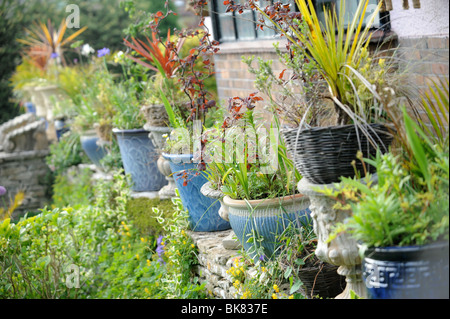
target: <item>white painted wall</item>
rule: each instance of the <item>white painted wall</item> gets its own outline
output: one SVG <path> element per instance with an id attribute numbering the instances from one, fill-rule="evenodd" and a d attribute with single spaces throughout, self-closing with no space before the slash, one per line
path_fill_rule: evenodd
<path id="1" fill-rule="evenodd" d="M 392 29 L 400 38 L 409 37 L 438 36 L 449 36 L 449 0 L 421 0 L 421 9 L 413 9 L 412 0 L 409 0 L 409 9 L 404 11 L 402 4 L 403 0 L 392 0 L 393 8 L 390 12 L 391 24 Z"/>

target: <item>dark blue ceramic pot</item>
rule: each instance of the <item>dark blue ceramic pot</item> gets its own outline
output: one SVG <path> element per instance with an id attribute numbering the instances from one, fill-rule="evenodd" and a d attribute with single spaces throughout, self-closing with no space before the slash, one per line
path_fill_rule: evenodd
<path id="1" fill-rule="evenodd" d="M 421 246 L 370 248 L 364 252 L 364 258 L 362 263 L 363 271 L 363 278 L 367 286 L 368 297 L 372 299 L 426 299 L 449 298 L 449 246 L 447 241 Z"/>
<path id="2" fill-rule="evenodd" d="M 225 209 L 227 210 L 231 226 L 237 237 L 247 253 L 254 259 L 269 260 L 277 253 L 277 249 L 280 245 L 279 235 L 283 233 L 289 225 L 297 228 L 307 223 L 311 223 L 309 206 L 310 204 L 309 198 L 300 194 L 278 198 L 246 201 L 242 200 L 235 200 L 225 195 L 223 200 Z"/>
<path id="3" fill-rule="evenodd" d="M 97 167 L 101 168 L 100 160 L 107 154 L 107 150 L 106 149 L 102 147 L 97 145 L 98 138 L 94 131 L 93 133 L 88 133 L 85 135 L 81 135 L 80 138 L 81 144 L 83 149 L 88 157 Z"/>
<path id="4" fill-rule="evenodd" d="M 113 132 L 117 138 L 125 173 L 131 175 L 131 190 L 137 192 L 158 191 L 168 183 L 163 174 L 161 174 L 157 166 L 157 162 L 159 155 L 154 145 L 148 136 L 149 132 L 143 129 L 137 129 L 125 130 L 113 129 Z"/>
<path id="5" fill-rule="evenodd" d="M 188 211 L 189 215 L 189 221 L 191 230 L 200 232 L 204 231 L 208 232 L 225 230 L 231 227 L 229 222 L 221 218 L 218 213 L 221 206 L 219 200 L 204 196 L 201 192 L 201 188 L 207 181 L 206 177 L 200 172 L 196 171 L 197 164 L 192 162 L 192 155 L 188 154 L 179 155 L 175 154 L 167 154 L 163 153 L 163 157 L 169 161 L 170 166 L 184 209 Z"/>

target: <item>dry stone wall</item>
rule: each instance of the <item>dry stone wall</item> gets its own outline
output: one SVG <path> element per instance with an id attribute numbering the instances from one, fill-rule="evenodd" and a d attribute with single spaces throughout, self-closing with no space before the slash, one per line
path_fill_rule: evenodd
<path id="1" fill-rule="evenodd" d="M 7 122 L 0 125 L 0 184 L 7 189 L 6 200 L 13 199 L 18 192 L 23 191 L 25 195 L 23 202 L 13 213 L 12 219 L 16 219 L 27 212 L 34 212 L 48 204 L 49 200 L 49 185 L 45 182 L 46 178 L 49 174 L 49 168 L 46 163 L 45 158 L 49 153 L 48 141 L 45 132 L 45 121 L 37 118 L 35 114 L 29 113 L 19 116 Z"/>

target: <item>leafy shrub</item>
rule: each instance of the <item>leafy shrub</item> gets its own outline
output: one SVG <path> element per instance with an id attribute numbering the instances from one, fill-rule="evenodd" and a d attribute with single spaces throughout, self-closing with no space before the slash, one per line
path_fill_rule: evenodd
<path id="1" fill-rule="evenodd" d="M 168 218 L 157 208 L 154 209 L 163 230 L 171 232 L 160 239 L 156 248 L 153 238 L 141 234 L 127 212 L 130 191 L 125 180 L 126 176 L 120 170 L 111 181 L 100 182 L 97 186 L 95 201 L 90 205 L 79 206 L 76 210 L 71 207 L 50 209 L 44 208 L 39 215 L 30 218 L 24 217 L 16 224 L 12 224 L 9 219 L 5 219 L 0 225 L 0 298 L 36 298 L 40 299 L 59 298 L 195 298 L 204 297 L 203 287 L 191 281 L 190 267 L 196 262 L 195 247 L 185 231 L 187 222 L 179 200 L 172 203 L 178 206 L 173 215 Z M 168 210 L 168 206 L 161 205 L 161 209 Z"/>
<path id="2" fill-rule="evenodd" d="M 163 234 L 163 230 L 161 226 L 157 221 L 156 216 L 153 212 L 152 207 L 157 207 L 160 212 L 164 215 L 164 218 L 168 218 L 172 215 L 173 211 L 173 203 L 169 200 L 162 200 L 158 198 L 151 199 L 147 198 L 135 198 L 129 200 L 126 207 L 129 218 L 133 221 L 141 235 L 152 236 L 156 237 Z"/>
<path id="3" fill-rule="evenodd" d="M 75 166 L 55 176 L 55 182 L 53 185 L 53 207 L 59 207 L 72 206 L 75 208 L 91 204 L 94 198 L 94 187 L 91 182 L 92 173 L 89 168 L 80 168 Z"/>
<path id="4" fill-rule="evenodd" d="M 46 157 L 46 162 L 53 171 L 58 174 L 66 170 L 70 167 L 82 163 L 88 163 L 89 161 L 82 148 L 79 135 L 75 131 L 70 131 L 62 135 L 58 143 L 54 143 L 50 145 L 50 155 Z"/>

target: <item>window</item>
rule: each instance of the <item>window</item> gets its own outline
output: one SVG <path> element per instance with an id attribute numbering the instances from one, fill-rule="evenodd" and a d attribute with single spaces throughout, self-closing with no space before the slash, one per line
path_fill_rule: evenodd
<path id="1" fill-rule="evenodd" d="M 267 28 L 263 31 L 257 29 L 255 21 L 257 20 L 256 14 L 253 11 L 249 10 L 241 14 L 230 12 L 225 12 L 227 7 L 223 4 L 223 0 L 212 0 L 211 6 L 213 26 L 217 41 L 226 42 L 242 40 L 244 41 L 249 40 L 264 39 L 273 38 L 275 35 L 275 31 Z M 257 2 L 260 7 L 265 7 L 273 2 L 270 0 L 261 0 Z M 236 0 L 239 1 L 243 2 L 246 0 Z"/>
<path id="2" fill-rule="evenodd" d="M 232 12 L 225 12 L 227 7 L 223 4 L 223 0 L 211 0 L 211 9 L 214 32 L 216 39 L 221 42 L 244 41 L 263 39 L 270 39 L 275 37 L 275 31 L 267 28 L 262 31 L 257 28 L 255 22 L 257 19 L 256 14 L 250 10 L 240 14 Z M 339 0 L 314 0 L 314 5 L 320 20 L 324 20 L 323 8 L 329 8 L 333 5 L 337 5 L 337 10 L 339 10 Z M 390 25 L 388 12 L 378 13 L 372 28 L 377 29 L 379 28 L 389 32 Z M 346 1 L 346 17 L 350 21 L 356 9 L 359 1 Z M 367 12 L 367 18 L 377 6 L 378 0 L 370 0 Z M 260 0 L 258 3 L 260 7 L 264 7 L 276 0 Z M 283 2 L 290 3 L 295 9 L 295 0 L 286 0 Z M 235 0 L 243 2 L 244 0 Z"/>

